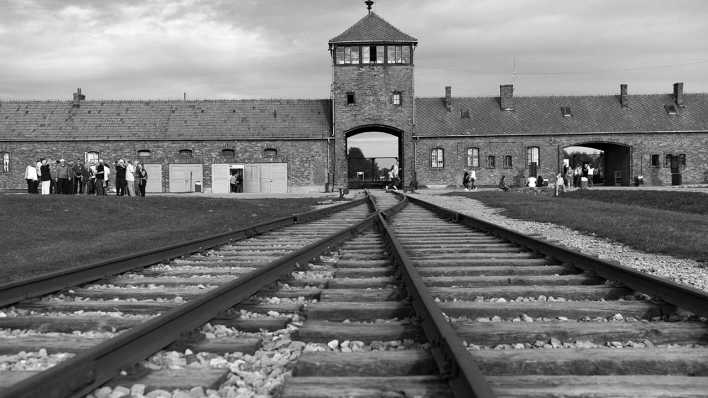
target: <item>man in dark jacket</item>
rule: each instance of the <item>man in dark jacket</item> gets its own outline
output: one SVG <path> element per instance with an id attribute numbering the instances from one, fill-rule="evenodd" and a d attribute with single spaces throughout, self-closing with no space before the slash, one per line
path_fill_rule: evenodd
<path id="1" fill-rule="evenodd" d="M 78 158 L 75 163 L 73 168 L 74 174 L 74 185 L 73 194 L 82 194 L 84 191 L 84 185 L 85 183 L 83 177 L 85 167 L 81 161 Z"/>
<path id="2" fill-rule="evenodd" d="M 62 194 L 69 194 L 69 179 L 70 167 L 66 163 L 64 159 L 62 158 L 57 166 L 56 172 L 57 178 L 57 193 Z"/>

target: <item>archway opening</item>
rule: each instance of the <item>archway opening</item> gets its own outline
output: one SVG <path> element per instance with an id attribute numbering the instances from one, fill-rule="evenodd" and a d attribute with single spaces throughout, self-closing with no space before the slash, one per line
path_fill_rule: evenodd
<path id="1" fill-rule="evenodd" d="M 562 170 L 564 175 L 568 175 L 568 168 L 572 174 L 577 176 L 578 172 L 589 179 L 591 184 L 610 186 L 626 186 L 631 184 L 630 153 L 630 146 L 621 144 L 602 142 L 585 142 L 563 148 L 562 153 Z M 592 174 L 587 176 L 588 172 Z"/>
<path id="2" fill-rule="evenodd" d="M 346 137 L 347 169 L 348 187 L 352 189 L 373 188 L 381 188 L 391 184 L 392 179 L 397 178 L 401 180 L 403 175 L 401 162 L 402 156 L 402 149 L 400 143 L 401 134 L 394 131 L 382 131 L 382 129 L 362 129 L 348 133 Z"/>

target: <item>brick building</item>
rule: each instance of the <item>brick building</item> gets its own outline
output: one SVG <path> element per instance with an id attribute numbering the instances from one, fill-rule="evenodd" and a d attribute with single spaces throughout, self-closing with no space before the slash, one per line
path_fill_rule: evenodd
<path id="1" fill-rule="evenodd" d="M 78 90 L 71 101 L 0 101 L 0 189 L 23 189 L 24 167 L 39 158 L 95 160 L 139 159 L 148 167 L 148 192 L 227 191 L 230 174 L 241 174 L 245 192 L 293 192 L 318 191 L 351 184 L 347 139 L 365 132 L 389 133 L 398 146 L 396 156 L 404 186 L 415 178 L 420 186 L 460 185 L 464 168 L 475 169 L 480 185 L 495 185 L 502 175 L 512 184 L 531 174 L 549 177 L 558 172 L 568 154 L 564 148 L 580 146 L 603 151 L 597 162 L 605 185 L 628 185 L 640 174 L 649 185 L 708 183 L 708 94 L 685 94 L 682 83 L 675 83 L 671 94 L 629 95 L 626 84 L 613 96 L 514 97 L 512 85 L 501 85 L 499 97 L 454 98 L 449 86 L 439 98 L 415 98 L 414 57 L 418 41 L 369 10 L 362 19 L 329 42 L 333 73 L 330 100 L 89 101 Z"/>

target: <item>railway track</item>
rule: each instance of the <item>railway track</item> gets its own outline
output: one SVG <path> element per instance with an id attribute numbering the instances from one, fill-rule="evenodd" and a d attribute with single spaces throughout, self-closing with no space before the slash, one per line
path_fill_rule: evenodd
<path id="1" fill-rule="evenodd" d="M 622 268 L 410 198 L 399 202 L 394 195 L 376 194 L 377 213 L 364 203 L 314 222 L 292 225 L 233 243 L 223 236 L 216 248 L 77 286 L 67 285 L 57 293 L 16 303 L 0 320 L 0 355 L 27 348 L 27 360 L 41 359 L 43 365 L 60 362 L 45 372 L 0 372 L 0 396 L 81 396 L 92 391 L 93 397 L 148 396 L 246 396 L 250 393 L 288 397 L 320 397 L 663 396 L 705 396 L 708 389 L 708 330 L 705 321 L 708 299 L 703 293 Z M 0 297 L 17 297 L 17 285 L 14 293 L 0 289 Z M 36 292 L 51 289 L 34 280 Z M 141 264 L 149 260 L 138 258 L 127 262 Z"/>
<path id="2" fill-rule="evenodd" d="M 126 377 L 138 380 L 150 373 L 155 388 L 185 387 L 206 378 L 206 386 L 216 386 L 223 377 L 224 371 L 178 372 L 149 372 L 141 365 L 133 364 L 166 346 L 181 349 L 191 348 L 194 352 L 219 353 L 230 351 L 253 353 L 261 343 L 260 339 L 234 333 L 206 339 L 204 332 L 196 328 L 211 320 L 210 326 L 245 332 L 283 328 L 291 319 L 285 316 L 259 318 L 258 313 L 296 313 L 302 302 L 316 294 L 316 289 L 285 288 L 273 283 L 302 261 L 317 255 L 331 245 L 357 232 L 363 221 L 372 219 L 372 203 L 364 199 L 343 206 L 298 215 L 230 234 L 225 234 L 128 258 L 117 259 L 4 286 L 0 290 L 0 301 L 11 306 L 0 309 L 0 354 L 12 359 L 3 362 L 0 374 L 0 396 L 17 397 L 82 396 L 122 372 Z M 180 253 L 181 257 L 165 262 L 158 259 L 168 259 Z M 230 308 L 229 301 L 239 303 L 238 307 Z M 289 300 L 267 300 L 273 296 Z M 86 284 L 82 282 L 99 279 Z"/>

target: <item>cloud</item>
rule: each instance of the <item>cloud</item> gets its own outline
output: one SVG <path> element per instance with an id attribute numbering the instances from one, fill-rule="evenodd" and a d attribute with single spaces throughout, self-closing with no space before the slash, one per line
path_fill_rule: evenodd
<path id="1" fill-rule="evenodd" d="M 280 97 L 328 98 L 331 73 L 327 42 L 366 14 L 362 2 L 347 0 L 312 0 L 304 3 L 290 0 L 182 0 L 176 1 L 6 0 L 0 6 L 0 98 L 70 98 L 75 87 L 82 87 L 89 98 L 181 98 L 183 91 L 191 98 L 247 98 Z M 496 95 L 500 83 L 513 82 L 521 95 L 549 94 L 614 93 L 620 82 L 629 82 L 632 92 L 668 92 L 672 81 L 686 81 L 687 91 L 708 91 L 708 79 L 703 72 L 708 64 L 708 49 L 703 42 L 708 33 L 705 18 L 708 2 L 697 0 L 682 1 L 679 6 L 669 6 L 665 2 L 640 0 L 587 2 L 464 0 L 413 1 L 376 1 L 375 11 L 394 25 L 421 40 L 416 53 L 416 95 L 441 96 L 443 85 L 452 84 L 455 95 Z"/>

